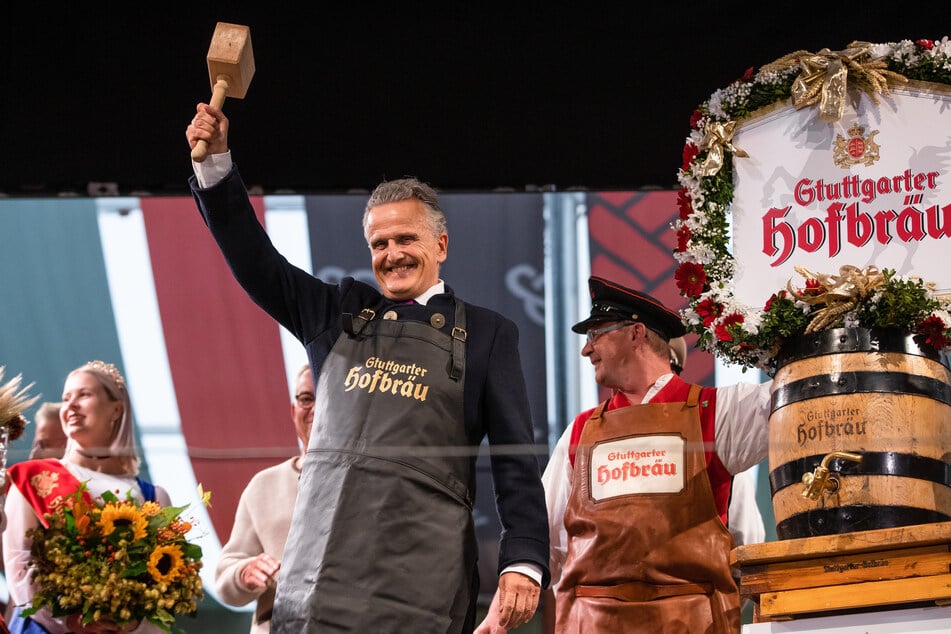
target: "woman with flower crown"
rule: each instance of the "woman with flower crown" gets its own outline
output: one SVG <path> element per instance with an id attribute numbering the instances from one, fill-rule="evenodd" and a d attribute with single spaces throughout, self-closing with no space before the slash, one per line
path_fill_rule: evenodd
<path id="1" fill-rule="evenodd" d="M 63 391 L 61 417 L 68 439 L 64 457 L 60 459 L 29 460 L 11 466 L 8 471 L 10 485 L 4 508 L 8 525 L 3 535 L 3 554 L 11 601 L 17 606 L 10 623 L 10 632 L 62 634 L 69 632 L 80 634 L 125 632 L 161 632 L 160 627 L 148 622 L 121 627 L 108 618 L 83 625 L 79 613 L 56 619 L 47 607 L 26 618 L 19 613 L 30 605 L 37 590 L 31 579 L 31 539 L 27 531 L 46 524 L 45 514 L 56 509 L 85 485 L 83 496 L 89 503 L 110 491 L 122 499 L 128 491 L 138 502 L 153 501 L 164 507 L 172 505 L 167 492 L 137 477 L 140 461 L 134 442 L 132 409 L 124 378 L 113 364 L 92 360 L 69 373 Z"/>

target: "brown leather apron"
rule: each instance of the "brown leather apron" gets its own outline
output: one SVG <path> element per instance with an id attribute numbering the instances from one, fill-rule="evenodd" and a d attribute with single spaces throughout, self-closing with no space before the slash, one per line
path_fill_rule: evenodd
<path id="1" fill-rule="evenodd" d="M 564 520 L 569 540 L 567 557 L 556 599 L 556 631 L 561 634 L 638 632 L 692 634 L 720 634 L 740 632 L 740 602 L 728 559 L 735 542 L 717 514 L 706 467 L 698 406 L 700 387 L 693 385 L 686 403 L 650 403 L 606 411 L 607 402 L 601 404 L 584 426 L 579 442 L 572 485 Z"/>
<path id="2" fill-rule="evenodd" d="M 278 581 L 271 632 L 286 634 L 321 632 L 398 632 L 443 633 L 461 631 L 473 596 L 477 547 L 471 513 L 473 498 L 472 471 L 463 422 L 464 344 L 465 337 L 464 304 L 457 300 L 452 336 L 420 321 L 385 319 L 368 310 L 343 324 L 345 328 L 324 365 L 317 386 L 313 431 L 302 469 L 299 493 Z"/>

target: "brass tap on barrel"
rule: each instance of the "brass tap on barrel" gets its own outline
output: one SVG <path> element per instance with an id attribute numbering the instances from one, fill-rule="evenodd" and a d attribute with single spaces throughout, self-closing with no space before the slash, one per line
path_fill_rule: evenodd
<path id="1" fill-rule="evenodd" d="M 831 474 L 828 464 L 835 458 L 839 458 L 856 462 L 861 462 L 862 458 L 861 454 L 837 451 L 825 456 L 813 472 L 803 474 L 802 481 L 805 485 L 801 496 L 815 500 L 819 499 L 822 493 L 826 491 L 833 492 L 839 489 L 839 479 Z"/>

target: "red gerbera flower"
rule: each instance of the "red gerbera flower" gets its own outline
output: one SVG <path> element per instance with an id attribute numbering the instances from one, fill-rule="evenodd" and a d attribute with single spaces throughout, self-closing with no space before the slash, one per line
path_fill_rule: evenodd
<path id="1" fill-rule="evenodd" d="M 699 122 L 703 115 L 699 109 L 695 109 L 690 118 L 689 124 L 692 129 L 696 129 L 699 123 Z"/>
<path id="2" fill-rule="evenodd" d="M 676 283 L 682 294 L 688 297 L 695 297 L 700 295 L 703 291 L 704 286 L 706 282 L 706 273 L 702 266 L 693 262 L 683 262 L 675 273 L 675 277 Z"/>
<path id="3" fill-rule="evenodd" d="M 916 45 L 920 46 L 926 50 L 931 50 L 933 47 L 933 41 L 926 39 L 920 39 L 916 41 Z"/>
<path id="4" fill-rule="evenodd" d="M 819 280 L 812 278 L 806 280 L 805 288 L 801 290 L 803 295 L 816 296 L 821 294 L 822 290 Z"/>
<path id="5" fill-rule="evenodd" d="M 678 198 L 679 216 L 681 220 L 685 220 L 693 213 L 692 202 L 686 188 L 681 188 L 678 192 Z"/>
<path id="6" fill-rule="evenodd" d="M 681 225 L 677 231 L 677 249 L 680 253 L 687 249 L 687 245 L 692 235 L 690 229 L 685 225 Z"/>
<path id="7" fill-rule="evenodd" d="M 682 155 L 682 168 L 684 171 L 688 170 L 693 161 L 699 153 L 699 147 L 692 143 L 687 143 L 684 147 Z"/>
<path id="8" fill-rule="evenodd" d="M 714 301 L 710 298 L 706 298 L 697 304 L 696 309 L 695 309 L 705 328 L 708 328 L 722 313 L 723 309 L 723 305 Z"/>
<path id="9" fill-rule="evenodd" d="M 942 319 L 934 315 L 931 315 L 918 324 L 915 331 L 925 336 L 926 342 L 936 350 L 941 350 L 947 346 L 949 342 L 944 333 L 947 328 Z"/>
<path id="10" fill-rule="evenodd" d="M 732 313 L 724 318 L 715 328 L 715 333 L 718 340 L 730 342 L 734 341 L 733 337 L 727 329 L 727 327 L 736 324 L 740 324 L 744 322 L 744 316 L 738 313 Z"/>
<path id="11" fill-rule="evenodd" d="M 772 295 L 767 301 L 764 308 L 764 312 L 769 312 L 771 308 L 772 304 L 775 300 L 785 298 L 786 294 L 786 290 L 780 290 Z"/>

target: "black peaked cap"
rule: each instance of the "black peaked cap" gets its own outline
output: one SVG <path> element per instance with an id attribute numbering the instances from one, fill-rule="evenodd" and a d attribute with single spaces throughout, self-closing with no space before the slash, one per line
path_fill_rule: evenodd
<path id="1" fill-rule="evenodd" d="M 589 290 L 592 302 L 591 314 L 588 318 L 574 325 L 571 330 L 582 335 L 595 324 L 608 321 L 621 321 L 628 320 L 640 322 L 669 340 L 686 334 L 686 329 L 679 315 L 654 298 L 601 277 L 593 276 L 589 278 Z"/>

